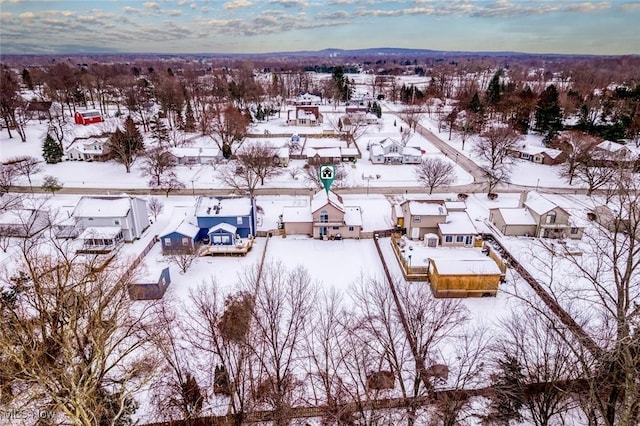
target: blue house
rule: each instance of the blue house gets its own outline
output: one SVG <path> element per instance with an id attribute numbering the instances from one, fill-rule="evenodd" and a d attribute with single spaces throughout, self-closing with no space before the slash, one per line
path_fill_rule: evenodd
<path id="1" fill-rule="evenodd" d="M 160 237 L 163 254 L 173 254 L 179 252 L 194 250 L 196 247 L 197 239 L 200 229 L 192 223 L 193 219 L 191 218 L 185 218 L 176 226 L 169 226 Z"/>
<path id="2" fill-rule="evenodd" d="M 236 238 L 247 238 L 255 236 L 256 232 L 255 201 L 248 197 L 203 197 L 198 198 L 195 213 L 197 225 L 200 229 L 196 241 L 205 240 L 202 242 L 216 244 L 210 237 L 213 234 L 220 237 L 218 244 L 222 244 L 222 238 L 223 234 L 231 235 L 234 237 L 227 243 L 232 245 Z M 231 226 L 217 227 L 222 224 L 230 225 Z"/>

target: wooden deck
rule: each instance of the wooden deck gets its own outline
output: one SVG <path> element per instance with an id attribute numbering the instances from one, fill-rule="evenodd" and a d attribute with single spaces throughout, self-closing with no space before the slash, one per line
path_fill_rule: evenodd
<path id="1" fill-rule="evenodd" d="M 227 245 L 206 245 L 201 248 L 199 255 L 202 256 L 227 255 L 232 255 L 243 256 L 247 254 L 251 249 L 253 245 L 254 239 L 250 237 L 250 239 L 243 240 L 243 244 Z"/>

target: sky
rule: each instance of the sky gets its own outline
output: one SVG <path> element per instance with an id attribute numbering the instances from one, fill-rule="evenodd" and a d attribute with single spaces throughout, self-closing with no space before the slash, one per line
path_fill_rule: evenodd
<path id="1" fill-rule="evenodd" d="M 109 0 L 94 1 L 88 0 L 0 0 L 0 54 L 144 53 L 268 53 L 332 48 L 351 49 L 386 47 L 463 51 L 512 51 L 534 53 L 603 54 L 640 54 L 640 0 L 584 1 L 562 0 L 235 0 L 157 0 L 153 1 Z"/>

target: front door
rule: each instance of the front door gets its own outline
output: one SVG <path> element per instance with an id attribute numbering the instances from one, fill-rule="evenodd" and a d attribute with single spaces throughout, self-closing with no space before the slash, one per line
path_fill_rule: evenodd
<path id="1" fill-rule="evenodd" d="M 411 237 L 414 241 L 415 240 L 419 239 L 420 230 L 421 229 L 417 227 L 413 227 L 411 233 Z"/>
<path id="2" fill-rule="evenodd" d="M 471 245 L 473 242 L 473 237 L 471 236 L 466 236 L 465 244 L 467 245 Z"/>

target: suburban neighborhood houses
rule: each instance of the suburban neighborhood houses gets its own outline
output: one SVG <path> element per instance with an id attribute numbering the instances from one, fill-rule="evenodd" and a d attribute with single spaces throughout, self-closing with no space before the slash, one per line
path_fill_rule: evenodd
<path id="1" fill-rule="evenodd" d="M 640 87 L 637 58 L 438 54 L 409 49 L 378 49 L 364 52 L 335 50 L 276 55 L 148 55 L 8 56 L 0 70 L 0 416 L 22 417 L 26 409 L 46 416 L 46 424 L 184 426 L 199 424 L 330 425 L 580 425 L 633 426 L 638 423 L 638 330 L 640 203 Z M 147 2 L 127 10 L 141 20 L 204 6 Z M 305 21 L 284 19 L 300 2 L 271 2 L 267 6 L 282 11 L 282 26 Z M 219 21 L 210 19 L 209 29 L 237 27 L 241 20 Z M 225 7 L 239 13 L 250 8 L 244 2 L 227 2 Z M 385 2 L 372 17 L 395 13 Z M 250 6 L 270 14 L 259 1 Z"/>

